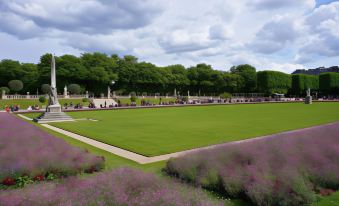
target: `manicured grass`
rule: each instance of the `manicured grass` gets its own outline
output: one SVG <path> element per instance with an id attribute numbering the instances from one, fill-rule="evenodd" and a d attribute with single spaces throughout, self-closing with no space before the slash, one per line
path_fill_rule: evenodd
<path id="1" fill-rule="evenodd" d="M 320 201 L 312 205 L 315 206 L 339 206 L 339 191 L 338 191 L 334 193 L 329 196 L 323 197 L 321 197 Z"/>
<path id="2" fill-rule="evenodd" d="M 26 109 L 30 106 L 35 105 L 39 105 L 40 109 L 41 108 L 44 106 L 45 108 L 48 103 L 47 100 L 45 104 L 40 103 L 38 99 L 15 99 L 13 100 L 0 100 L 0 110 L 3 110 L 6 105 L 19 105 L 20 107 L 20 109 Z M 66 103 L 68 104 L 72 102 L 74 105 L 80 103 L 84 104 L 85 105 L 86 105 L 87 107 L 88 103 L 83 103 L 82 100 L 83 99 L 59 99 L 60 104 L 63 105 Z"/>
<path id="3" fill-rule="evenodd" d="M 206 106 L 167 108 L 148 109 L 126 110 L 92 111 L 68 113 L 75 118 L 91 118 L 99 120 L 98 122 L 88 121 L 53 123 L 52 125 L 107 143 L 116 146 L 148 156 L 153 156 L 180 151 L 188 149 L 249 138 L 327 123 L 339 120 L 339 103 L 315 103 L 312 105 L 306 105 L 302 103 L 277 103 L 273 104 L 237 105 L 215 106 Z"/>

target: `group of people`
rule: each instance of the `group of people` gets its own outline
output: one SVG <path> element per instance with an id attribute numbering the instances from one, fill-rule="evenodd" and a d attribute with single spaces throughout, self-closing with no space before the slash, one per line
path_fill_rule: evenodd
<path id="1" fill-rule="evenodd" d="M 29 111 L 36 110 L 40 110 L 40 109 L 39 105 L 34 105 L 30 106 L 26 109 Z"/>
<path id="2" fill-rule="evenodd" d="M 80 103 L 79 103 L 75 105 L 71 102 L 68 104 L 69 103 L 64 103 L 64 109 L 72 108 L 77 109 L 82 109 L 83 107 L 84 106 Z"/>
<path id="3" fill-rule="evenodd" d="M 5 107 L 4 105 L 4 110 L 7 112 L 12 112 L 19 111 L 20 107 L 19 105 L 6 105 Z"/>

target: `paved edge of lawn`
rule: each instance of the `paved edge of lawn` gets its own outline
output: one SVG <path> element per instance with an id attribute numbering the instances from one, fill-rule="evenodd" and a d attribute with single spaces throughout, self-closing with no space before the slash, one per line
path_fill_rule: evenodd
<path id="1" fill-rule="evenodd" d="M 40 124 L 47 128 L 65 135 L 90 145 L 111 153 L 119 156 L 136 162 L 140 164 L 145 164 L 157 162 L 167 160 L 171 158 L 179 157 L 190 153 L 208 149 L 210 149 L 226 145 L 240 144 L 240 143 L 256 141 L 260 139 L 270 138 L 271 136 L 279 134 L 285 134 L 308 130 L 312 128 L 322 127 L 323 126 L 330 125 L 339 124 L 339 122 L 334 122 L 310 127 L 300 129 L 287 131 L 279 133 L 269 135 L 261 136 L 253 138 L 230 142 L 214 145 L 186 150 L 178 152 L 162 155 L 150 157 L 147 157 L 127 150 L 107 144 L 93 139 L 64 130 L 57 127 L 46 124 Z"/>

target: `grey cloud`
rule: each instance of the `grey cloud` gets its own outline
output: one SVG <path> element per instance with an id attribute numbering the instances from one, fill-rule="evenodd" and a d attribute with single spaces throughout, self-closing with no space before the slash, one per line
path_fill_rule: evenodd
<path id="1" fill-rule="evenodd" d="M 249 1 L 248 5 L 251 7 L 255 9 L 263 10 L 278 9 L 292 7 L 308 7 L 313 8 L 315 5 L 315 0 L 251 0 L 253 1 Z"/>
<path id="2" fill-rule="evenodd" d="M 82 1 L 78 0 L 70 1 L 44 1 L 40 0 L 36 1 L 29 0 L 24 3 L 20 1 L 13 1 L 3 2 L 1 8 L 0 12 L 12 13 L 27 21 L 31 21 L 39 27 L 44 29 L 49 28 L 66 31 L 80 32 L 90 34 L 106 34 L 111 32 L 116 29 L 135 29 L 150 24 L 153 18 L 161 13 L 162 9 L 158 3 L 147 0 L 120 0 L 108 1 L 104 0 L 92 1 Z M 9 29 L 3 28 L 3 32 L 13 33 L 13 31 Z M 21 36 L 25 37 L 24 31 Z M 20 25 L 15 26 L 20 27 Z"/>
<path id="3" fill-rule="evenodd" d="M 339 56 L 339 2 L 334 2 L 328 5 L 324 5 L 316 9 L 312 13 L 308 15 L 305 21 L 308 27 L 308 31 L 311 35 L 306 43 L 299 50 L 299 55 L 300 59 L 308 58 L 304 56 L 315 55 L 326 56 L 328 57 Z"/>
<path id="4" fill-rule="evenodd" d="M 276 52 L 284 48 L 288 42 L 292 42 L 301 35 L 293 19 L 287 16 L 281 16 L 275 18 L 271 21 L 267 23 L 257 32 L 256 37 L 253 42 L 249 43 L 248 47 L 258 52 L 268 54 L 266 53 L 271 53 Z"/>

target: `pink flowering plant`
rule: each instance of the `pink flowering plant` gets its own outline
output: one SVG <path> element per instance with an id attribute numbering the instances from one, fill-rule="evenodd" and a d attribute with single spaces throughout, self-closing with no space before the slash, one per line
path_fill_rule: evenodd
<path id="1" fill-rule="evenodd" d="M 0 113 L 0 186 L 23 185 L 31 181 L 43 181 L 47 179 L 54 179 L 58 177 L 63 177 L 77 174 L 83 172 L 93 172 L 101 170 L 104 166 L 104 159 L 91 154 L 79 148 L 74 147 L 70 145 L 63 140 L 55 137 L 35 126 L 11 114 L 5 113 Z"/>
<path id="2" fill-rule="evenodd" d="M 292 132 L 270 136 L 269 138 L 236 144 L 220 146 L 213 149 L 205 150 L 171 160 L 167 164 L 165 170 L 168 174 L 179 178 L 191 183 L 214 191 L 227 197 L 239 197 L 248 200 L 257 205 L 309 205 L 317 199 L 317 195 L 325 188 L 328 191 L 338 190 L 339 186 L 339 123 L 335 123 L 330 125 L 321 126 L 300 131 Z"/>

